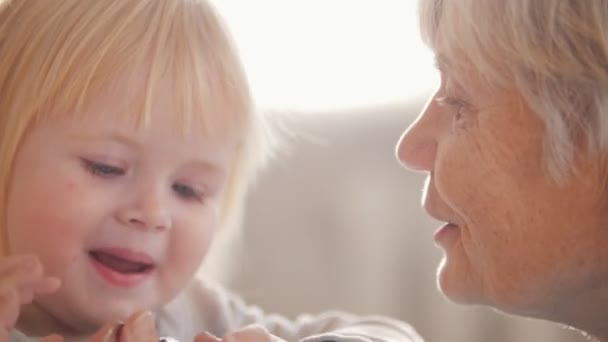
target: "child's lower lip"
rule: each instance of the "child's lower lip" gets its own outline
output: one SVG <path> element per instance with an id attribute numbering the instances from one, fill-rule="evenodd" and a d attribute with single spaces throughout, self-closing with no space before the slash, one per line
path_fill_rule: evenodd
<path id="1" fill-rule="evenodd" d="M 119 287 L 128 288 L 133 287 L 139 284 L 145 280 L 154 270 L 153 268 L 139 273 L 121 273 L 114 270 L 108 267 L 94 258 L 89 255 L 89 259 L 95 269 L 101 276 L 105 280 L 109 283 L 115 286 Z"/>

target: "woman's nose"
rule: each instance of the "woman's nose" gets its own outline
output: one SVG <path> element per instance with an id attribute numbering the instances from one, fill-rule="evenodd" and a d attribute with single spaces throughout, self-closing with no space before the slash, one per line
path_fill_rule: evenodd
<path id="1" fill-rule="evenodd" d="M 396 153 L 398 161 L 406 168 L 417 171 L 431 171 L 434 164 L 437 150 L 438 132 L 442 129 L 438 126 L 442 123 L 437 120 L 439 107 L 438 109 L 436 102 L 431 99 L 426 105 L 418 117 L 405 131 L 402 135 L 396 147 Z"/>
<path id="2" fill-rule="evenodd" d="M 162 190 L 158 189 L 140 192 L 118 210 L 117 215 L 118 220 L 123 224 L 127 226 L 142 230 L 159 231 L 164 231 L 171 228 L 172 224 L 171 217 L 165 197 Z"/>

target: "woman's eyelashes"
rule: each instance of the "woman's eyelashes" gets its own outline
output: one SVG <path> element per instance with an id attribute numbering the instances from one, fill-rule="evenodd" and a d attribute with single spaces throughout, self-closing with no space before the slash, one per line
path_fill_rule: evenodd
<path id="1" fill-rule="evenodd" d="M 104 178 L 109 178 L 124 175 L 126 171 L 123 168 L 105 163 L 99 162 L 85 158 L 81 158 L 83 165 L 88 172 L 94 176 Z"/>
<path id="2" fill-rule="evenodd" d="M 466 93 L 460 84 L 450 77 L 443 75 L 440 89 L 438 94 L 436 95 L 435 100 L 440 106 L 446 108 L 453 116 L 453 123 L 457 124 L 464 115 L 475 111 L 474 106 L 467 100 L 467 96 L 462 96 Z"/>
<path id="3" fill-rule="evenodd" d="M 451 96 L 441 96 L 436 99 L 437 103 L 442 106 L 451 109 L 455 114 L 458 120 L 463 113 L 463 112 L 467 110 L 470 106 L 466 101 L 460 98 Z"/>
<path id="4" fill-rule="evenodd" d="M 438 96 L 436 100 L 439 105 L 447 109 L 452 117 L 452 132 L 462 132 L 476 124 L 476 110 L 469 102 L 459 97 L 451 96 Z"/>

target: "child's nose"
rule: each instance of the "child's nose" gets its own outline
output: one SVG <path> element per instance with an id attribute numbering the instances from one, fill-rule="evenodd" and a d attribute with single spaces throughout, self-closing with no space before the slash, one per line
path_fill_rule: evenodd
<path id="1" fill-rule="evenodd" d="M 143 230 L 158 231 L 164 231 L 172 227 L 171 216 L 166 206 L 163 202 L 162 194 L 158 191 L 148 191 L 139 195 L 137 199 L 125 205 L 118 210 L 117 217 L 120 222 L 127 226 Z"/>

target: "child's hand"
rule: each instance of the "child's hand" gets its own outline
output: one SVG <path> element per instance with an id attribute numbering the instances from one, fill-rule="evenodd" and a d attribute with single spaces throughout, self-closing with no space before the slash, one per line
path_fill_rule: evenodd
<path id="1" fill-rule="evenodd" d="M 31 303 L 35 295 L 52 293 L 60 287 L 60 280 L 55 277 L 49 277 L 44 275 L 42 265 L 39 260 L 35 255 L 22 255 L 18 256 L 12 256 L 0 260 L 0 330 L 7 330 L 14 327 L 19 316 L 21 306 L 25 304 Z"/>
<path id="2" fill-rule="evenodd" d="M 41 339 L 40 342 L 64 342 L 64 338 L 63 337 L 59 335 L 54 334 L 48 336 Z M 0 330 L 0 342 L 5 342 L 9 341 L 9 337 L 8 332 L 6 329 L 2 328 Z M 23 339 L 19 339 L 20 341 Z"/>
<path id="3" fill-rule="evenodd" d="M 90 340 L 90 342 L 158 342 L 158 337 L 152 315 L 148 312 L 140 312 L 131 316 L 125 323 L 115 322 L 104 325 Z"/>
<path id="4" fill-rule="evenodd" d="M 271 334 L 263 327 L 259 325 L 253 324 L 255 325 L 250 325 L 243 328 L 234 332 L 228 334 L 224 336 L 221 340 L 215 336 L 205 333 L 200 334 L 196 337 L 195 342 L 215 342 L 219 341 L 228 342 L 284 342 L 284 340 L 278 337 Z"/>
<path id="5" fill-rule="evenodd" d="M 197 335 L 194 342 L 219 342 L 222 340 L 221 339 L 209 333 L 205 332 L 204 332 Z"/>

